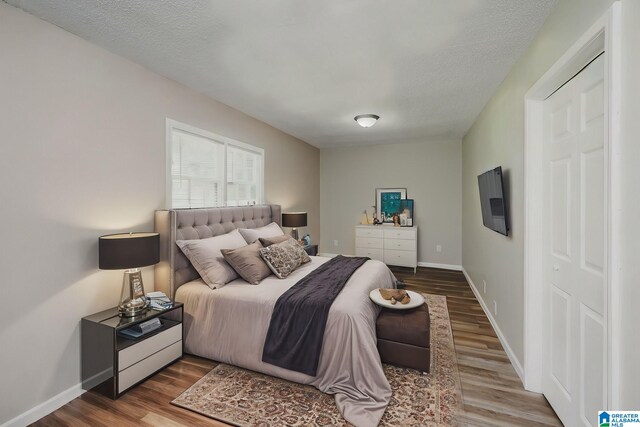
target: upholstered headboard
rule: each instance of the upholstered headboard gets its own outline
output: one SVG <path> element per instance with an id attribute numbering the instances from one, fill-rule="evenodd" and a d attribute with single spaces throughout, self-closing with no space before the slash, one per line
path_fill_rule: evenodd
<path id="1" fill-rule="evenodd" d="M 155 213 L 155 229 L 160 235 L 160 262 L 155 267 L 155 289 L 173 297 L 178 287 L 183 284 L 196 279 L 199 275 L 189 261 L 175 244 L 176 240 L 184 240 L 201 239 L 225 234 L 236 228 L 258 228 L 273 222 L 281 225 L 281 207 L 277 205 L 262 205 L 256 206 L 191 209 L 162 210 Z"/>

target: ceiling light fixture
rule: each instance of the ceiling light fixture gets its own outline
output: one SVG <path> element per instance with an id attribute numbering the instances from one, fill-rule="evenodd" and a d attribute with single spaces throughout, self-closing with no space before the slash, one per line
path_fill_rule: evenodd
<path id="1" fill-rule="evenodd" d="M 368 128 L 374 125 L 380 117 L 378 115 L 372 114 L 361 114 L 363 115 L 358 115 L 354 117 L 354 119 L 360 126 L 364 128 Z"/>

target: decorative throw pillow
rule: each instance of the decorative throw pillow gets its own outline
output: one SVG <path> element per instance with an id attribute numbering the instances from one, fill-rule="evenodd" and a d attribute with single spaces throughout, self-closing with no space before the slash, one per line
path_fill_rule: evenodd
<path id="1" fill-rule="evenodd" d="M 278 224 L 274 222 L 262 227 L 251 229 L 238 229 L 246 241 L 247 244 L 251 244 L 260 238 L 266 238 L 284 235 L 284 233 Z"/>
<path id="2" fill-rule="evenodd" d="M 260 255 L 260 250 L 262 246 L 259 241 L 237 249 L 222 249 L 222 254 L 224 258 L 243 279 L 249 283 L 255 285 L 259 284 L 265 278 L 272 274 L 270 269 Z"/>
<path id="3" fill-rule="evenodd" d="M 311 261 L 305 250 L 293 239 L 289 239 L 283 242 L 271 245 L 268 247 L 260 249 L 260 254 L 274 274 L 281 279 L 286 278 L 288 275 L 302 264 Z"/>
<path id="4" fill-rule="evenodd" d="M 232 280 L 238 278 L 236 271 L 225 261 L 221 251 L 223 249 L 235 249 L 248 245 L 238 230 L 234 230 L 226 234 L 209 238 L 190 240 L 179 240 L 175 242 L 191 263 L 206 284 L 213 289 L 220 288 Z"/>
<path id="5" fill-rule="evenodd" d="M 289 239 L 293 239 L 293 237 L 289 235 L 280 235 L 282 236 L 269 237 L 267 238 L 261 237 L 258 239 L 264 248 L 265 247 L 266 247 L 289 240 Z"/>

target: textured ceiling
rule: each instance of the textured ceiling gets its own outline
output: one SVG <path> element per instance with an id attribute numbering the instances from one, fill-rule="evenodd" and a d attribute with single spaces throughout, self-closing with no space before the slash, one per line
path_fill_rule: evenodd
<path id="1" fill-rule="evenodd" d="M 319 147 L 396 142 L 428 137 L 462 138 L 511 67 L 533 39 L 556 0 L 247 0 L 153 0 L 119 1 L 86 0 L 6 0 L 11 4 L 220 101 Z M 373 128 L 363 129 L 352 118 L 363 113 L 379 114 L 381 118 Z"/>

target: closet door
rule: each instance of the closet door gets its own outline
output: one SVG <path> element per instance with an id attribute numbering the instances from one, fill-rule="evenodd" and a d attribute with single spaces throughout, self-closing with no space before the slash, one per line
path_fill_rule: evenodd
<path id="1" fill-rule="evenodd" d="M 602 54 L 544 102 L 546 219 L 545 254 L 545 303 L 542 308 L 545 348 L 543 391 L 565 426 L 597 426 L 597 411 L 606 408 L 606 345 L 607 341 L 605 268 L 606 256 L 606 200 L 605 139 L 604 58 Z"/>

